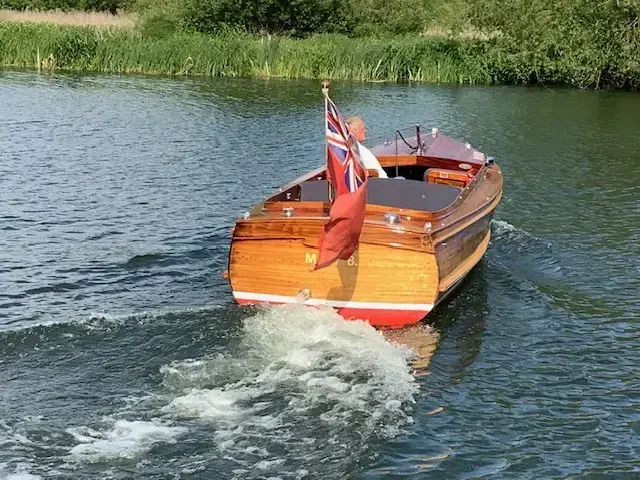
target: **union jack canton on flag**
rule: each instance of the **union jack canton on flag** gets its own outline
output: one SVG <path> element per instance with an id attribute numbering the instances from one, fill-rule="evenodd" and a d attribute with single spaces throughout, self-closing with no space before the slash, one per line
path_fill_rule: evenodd
<path id="1" fill-rule="evenodd" d="M 328 267 L 338 260 L 348 260 L 358 247 L 360 234 L 362 230 L 365 216 L 367 192 L 367 173 L 361 161 L 358 143 L 354 135 L 350 133 L 343 118 L 333 102 L 325 95 L 327 154 L 327 176 L 336 191 L 336 195 L 329 212 L 329 220 L 325 225 L 319 239 L 319 252 L 314 270 Z"/>
<path id="2" fill-rule="evenodd" d="M 328 154 L 327 163 L 332 177 L 332 181 L 337 192 L 337 196 L 342 194 L 355 192 L 364 182 L 366 178 L 366 171 L 361 160 L 357 141 L 355 137 L 349 130 L 342 116 L 328 95 L 325 99 L 326 105 L 326 131 Z"/>

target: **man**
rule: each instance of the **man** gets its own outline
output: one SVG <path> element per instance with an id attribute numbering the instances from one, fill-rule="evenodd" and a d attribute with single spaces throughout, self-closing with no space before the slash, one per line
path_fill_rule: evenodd
<path id="1" fill-rule="evenodd" d="M 387 174 L 382 168 L 378 160 L 368 148 L 361 144 L 366 138 L 366 128 L 362 119 L 356 116 L 352 116 L 346 119 L 347 126 L 358 142 L 358 145 L 361 159 L 366 169 L 374 169 L 378 171 L 378 178 L 388 178 Z"/>

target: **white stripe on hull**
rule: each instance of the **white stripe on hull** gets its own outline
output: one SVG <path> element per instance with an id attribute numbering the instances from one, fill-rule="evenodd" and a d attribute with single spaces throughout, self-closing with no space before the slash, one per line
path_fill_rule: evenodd
<path id="1" fill-rule="evenodd" d="M 378 310 L 392 310 L 415 311 L 429 311 L 433 308 L 433 304 L 386 303 L 372 302 L 340 301 L 336 301 L 317 299 L 310 299 L 300 303 L 310 306 L 327 306 L 335 308 L 367 309 Z M 248 292 L 233 291 L 234 297 L 238 300 L 274 303 L 295 303 L 300 301 L 297 297 L 263 294 Z"/>

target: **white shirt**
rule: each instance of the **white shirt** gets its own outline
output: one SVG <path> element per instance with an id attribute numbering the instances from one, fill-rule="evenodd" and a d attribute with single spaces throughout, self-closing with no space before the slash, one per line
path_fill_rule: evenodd
<path id="1" fill-rule="evenodd" d="M 358 142 L 358 146 L 360 154 L 360 157 L 366 169 L 373 169 L 377 170 L 380 178 L 388 178 L 388 176 L 381 166 L 378 160 L 372 152 L 365 146 Z"/>

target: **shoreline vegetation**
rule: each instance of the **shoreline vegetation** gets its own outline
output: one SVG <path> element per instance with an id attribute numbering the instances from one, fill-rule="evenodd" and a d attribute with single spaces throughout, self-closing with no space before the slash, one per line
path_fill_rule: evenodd
<path id="1" fill-rule="evenodd" d="M 164 38 L 147 37 L 134 30 L 119 28 L 102 28 L 62 25 L 0 22 L 0 63 L 5 67 L 110 73 L 121 73 L 276 78 L 297 79 L 301 78 L 375 82 L 411 82 L 481 84 L 492 83 L 491 72 L 480 56 L 483 47 L 474 41 L 455 41 L 442 38 L 419 37 L 415 38 L 355 39 L 335 34 L 318 35 L 305 39 L 271 36 L 257 36 L 233 33 L 213 35 L 194 33 L 175 33 Z"/>
<path id="2" fill-rule="evenodd" d="M 89 12 L 81 11 L 21 11 L 5 9 L 0 9 L 0 23 L 5 22 L 12 22 L 45 23 L 61 25 L 71 25 L 108 28 L 109 27 L 132 28 L 136 25 L 136 19 L 135 15 L 129 14 L 120 14 L 114 15 L 109 12 L 97 12 L 93 11 Z"/>
<path id="3" fill-rule="evenodd" d="M 616 10 L 625 0 L 609 4 L 590 0 L 557 0 L 567 25 L 555 25 L 555 30 L 540 30 L 550 13 L 540 10 L 540 0 L 514 0 L 508 8 L 490 9 L 495 0 L 456 0 L 460 8 L 441 12 L 438 22 L 412 19 L 407 25 L 403 16 L 381 23 L 388 13 L 377 11 L 378 21 L 373 13 L 348 26 L 333 19 L 319 14 L 313 24 L 313 15 L 307 12 L 307 26 L 296 20 L 301 12 L 289 12 L 288 21 L 281 11 L 245 13 L 245 18 L 230 20 L 233 9 L 270 3 L 274 0 L 186 0 L 138 0 L 124 13 L 108 13 L 114 5 L 105 3 L 101 12 L 61 11 L 0 10 L 0 67 L 90 72 L 245 77 L 305 78 L 370 82 L 407 82 L 465 84 L 523 84 L 567 85 L 583 88 L 620 88 L 637 90 L 640 80 L 640 33 L 635 3 L 629 0 L 626 9 Z M 292 0 L 289 5 L 331 3 L 335 0 Z M 383 5 L 380 0 L 350 0 L 356 2 Z M 400 0 L 399 4 L 414 4 L 427 0 Z M 280 24 L 268 25 L 269 15 L 275 16 Z M 0 0 L 0 7 L 6 7 L 6 0 Z"/>

